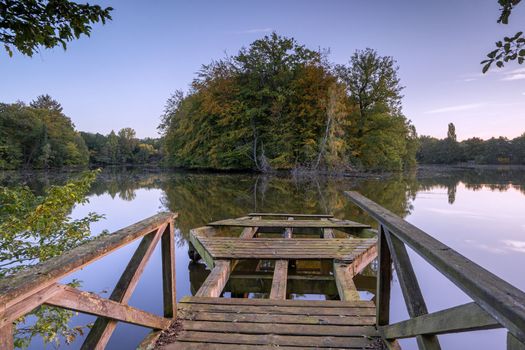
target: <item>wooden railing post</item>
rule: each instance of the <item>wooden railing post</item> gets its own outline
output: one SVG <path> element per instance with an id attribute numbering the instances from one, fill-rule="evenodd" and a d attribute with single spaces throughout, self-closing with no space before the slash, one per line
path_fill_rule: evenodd
<path id="1" fill-rule="evenodd" d="M 525 350 L 525 344 L 523 343 L 515 337 L 509 332 L 508 334 L 507 332 L 507 350 Z"/>
<path id="2" fill-rule="evenodd" d="M 406 248 L 404 243 L 395 236 L 390 233 L 384 226 L 382 230 L 385 235 L 388 246 L 392 256 L 394 265 L 405 302 L 409 316 L 412 318 L 427 314 L 428 311 L 414 271 Z M 432 349 L 437 350 L 441 349 L 438 339 L 435 335 L 417 335 L 418 348 L 422 350 L 428 350 Z"/>
<path id="3" fill-rule="evenodd" d="M 379 223 L 377 247 L 378 253 L 378 267 L 376 301 L 376 321 L 378 326 L 389 325 L 390 305 L 390 300 L 392 272 L 392 261 L 390 252 L 385 235 L 385 231 L 381 223 Z"/>
<path id="4" fill-rule="evenodd" d="M 171 219 L 163 234 L 161 241 L 162 263 L 163 296 L 164 308 L 164 317 L 175 319 L 177 310 L 176 303 L 176 289 L 175 266 L 175 248 L 174 225 L 174 219 Z"/>
<path id="5" fill-rule="evenodd" d="M 127 304 L 133 293 L 137 285 L 146 265 L 162 235 L 167 226 L 165 224 L 154 231 L 144 236 L 121 276 L 109 298 L 109 300 L 115 301 L 123 304 Z M 81 347 L 82 350 L 101 349 L 105 348 L 117 325 L 117 321 L 106 318 L 98 317 Z"/>
<path id="6" fill-rule="evenodd" d="M 14 328 L 12 323 L 7 323 L 4 327 L 0 328 L 0 349 L 7 350 L 13 350 L 14 348 L 14 331 L 13 333 Z"/>

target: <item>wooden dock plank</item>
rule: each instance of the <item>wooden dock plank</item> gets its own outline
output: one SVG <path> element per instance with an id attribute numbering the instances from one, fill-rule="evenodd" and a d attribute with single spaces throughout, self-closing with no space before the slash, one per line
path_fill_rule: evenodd
<path id="1" fill-rule="evenodd" d="M 226 284 L 232 269 L 231 267 L 232 263 L 228 260 L 215 260 L 215 266 L 202 285 L 197 292 L 195 296 L 206 297 L 219 297 Z"/>
<path id="2" fill-rule="evenodd" d="M 320 348 L 357 348 L 362 349 L 372 344 L 372 340 L 365 337 L 346 337 L 324 336 L 310 336 L 306 335 L 296 336 L 287 336 L 271 334 L 249 334 L 204 332 L 190 331 L 182 331 L 177 336 L 177 341 L 197 341 L 205 343 L 238 344 L 268 345 L 283 346 L 312 346 Z"/>
<path id="3" fill-rule="evenodd" d="M 183 318 L 199 321 L 211 321 L 255 323 L 291 324 L 297 324 L 306 325 L 311 324 L 352 326 L 375 325 L 375 316 L 334 316 L 312 315 L 291 315 L 269 314 L 242 314 L 234 313 L 212 312 L 201 312 L 181 311 L 182 317 Z"/>
<path id="4" fill-rule="evenodd" d="M 347 264 L 339 263 L 334 262 L 333 266 L 333 270 L 338 291 L 340 299 L 345 301 L 350 300 L 359 300 L 360 296 L 358 292 L 355 284 L 353 280 L 353 276 L 351 275 Z"/>
<path id="5" fill-rule="evenodd" d="M 195 237 L 206 252 L 212 257 L 216 259 L 294 259 L 298 260 L 303 259 L 335 259 L 345 261 L 353 261 L 376 245 L 376 238 L 361 239 L 357 238 L 333 239 L 319 239 L 297 238 L 292 239 L 280 238 L 262 238 L 246 239 L 226 237 L 218 237 L 214 238 L 202 237 Z"/>
<path id="6" fill-rule="evenodd" d="M 258 314 L 268 314 L 305 315 L 340 316 L 371 316 L 375 315 L 375 309 L 367 308 L 325 308 L 321 307 L 308 309 L 308 312 L 304 307 L 282 306 L 277 307 L 273 306 L 255 306 L 233 305 L 196 304 L 181 304 L 178 309 L 194 312 L 217 312 Z"/>
<path id="7" fill-rule="evenodd" d="M 287 228 L 285 227 L 304 228 L 334 228 L 338 229 L 353 228 L 370 228 L 369 225 L 359 223 L 347 220 L 334 221 L 308 220 L 297 220 L 290 222 L 287 220 L 250 220 L 228 219 L 217 221 L 207 224 L 210 226 L 223 226 L 246 227 L 251 227 L 255 226 L 260 227 Z"/>
<path id="8" fill-rule="evenodd" d="M 291 213 L 249 213 L 248 216 L 271 217 L 283 217 L 304 218 L 331 218 L 334 216 L 330 214 L 317 214 Z"/>
<path id="9" fill-rule="evenodd" d="M 168 350 L 224 350 L 225 348 L 224 344 L 203 343 L 193 342 L 178 342 L 166 346 L 161 349 Z M 228 344 L 228 350 L 276 350 L 276 347 L 272 345 L 257 345 L 235 344 Z M 314 350 L 319 348 L 317 347 L 295 347 L 279 346 L 277 350 Z M 331 349 L 335 350 L 338 348 L 333 348 Z"/>
<path id="10" fill-rule="evenodd" d="M 370 308 L 375 309 L 375 305 L 372 301 L 362 300 L 352 301 L 330 300 L 275 300 L 251 298 L 222 298 L 200 297 L 195 296 L 193 297 L 187 296 L 179 299 L 179 304 L 203 304 L 226 305 L 276 306 L 288 306 L 314 308 L 320 307 L 327 308 Z"/>
<path id="11" fill-rule="evenodd" d="M 184 330 L 197 331 L 208 331 L 230 333 L 257 334 L 301 335 L 322 336 L 339 336 L 343 334 L 348 337 L 371 336 L 378 335 L 374 327 L 367 326 L 313 325 L 303 325 L 299 326 L 294 324 L 290 325 L 284 324 L 260 323 L 224 322 L 196 321 L 192 320 L 183 320 L 182 325 Z"/>
<path id="12" fill-rule="evenodd" d="M 271 290 L 269 298 L 272 299 L 286 299 L 287 285 L 288 264 L 288 260 L 276 260 L 275 265 Z"/>

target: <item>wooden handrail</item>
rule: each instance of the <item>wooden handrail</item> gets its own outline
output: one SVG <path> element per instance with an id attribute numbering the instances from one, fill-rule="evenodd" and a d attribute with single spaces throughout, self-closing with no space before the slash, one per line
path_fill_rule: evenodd
<path id="1" fill-rule="evenodd" d="M 115 327 L 115 322 L 119 321 L 137 324 L 157 330 L 167 327 L 176 316 L 174 237 L 174 222 L 178 214 L 165 211 L 110 234 L 98 237 L 63 254 L 8 277 L 0 281 L 0 349 L 13 349 L 13 321 L 43 304 L 49 304 L 99 316 L 96 325 L 91 331 L 84 348 L 104 348 Z M 82 292 L 74 288 L 57 283 L 64 277 L 124 246 L 142 237 L 142 241 L 127 266 L 110 298 L 105 299 L 91 293 Z M 155 246 L 160 241 L 161 243 L 164 304 L 164 317 L 156 315 L 128 306 L 127 303 Z"/>
<path id="2" fill-rule="evenodd" d="M 344 194 L 354 203 L 378 221 L 382 229 L 386 230 L 385 234 L 395 237 L 407 245 L 468 295 L 484 310 L 501 325 L 506 328 L 515 339 L 525 343 L 525 293 L 507 282 L 468 259 L 454 250 L 398 216 L 358 193 L 352 191 L 348 191 Z"/>

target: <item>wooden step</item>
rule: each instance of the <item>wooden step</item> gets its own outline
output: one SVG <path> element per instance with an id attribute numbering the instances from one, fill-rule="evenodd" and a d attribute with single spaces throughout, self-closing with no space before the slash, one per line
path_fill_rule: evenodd
<path id="1" fill-rule="evenodd" d="M 252 349 L 256 350 L 265 349 L 354 349 L 373 348 L 380 339 L 375 328 L 375 307 L 372 301 L 325 301 L 216 298 L 202 297 L 185 297 L 179 303 L 179 317 L 183 329 L 177 335 L 176 342 L 162 347 L 167 350 L 192 349 Z"/>

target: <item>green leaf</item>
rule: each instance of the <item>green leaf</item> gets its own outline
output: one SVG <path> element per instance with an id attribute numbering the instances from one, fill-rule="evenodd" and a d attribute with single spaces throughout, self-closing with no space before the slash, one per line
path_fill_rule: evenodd
<path id="1" fill-rule="evenodd" d="M 501 61 L 497 61 L 496 64 L 498 68 L 500 68 L 504 66 L 504 63 Z"/>
<path id="2" fill-rule="evenodd" d="M 483 65 L 482 72 L 483 74 L 487 72 L 490 67 L 492 63 L 492 61 L 488 62 L 484 67 Z"/>
<path id="3" fill-rule="evenodd" d="M 491 51 L 488 55 L 487 53 L 487 57 L 492 58 L 494 58 L 499 50 L 500 49 L 498 49 Z"/>

